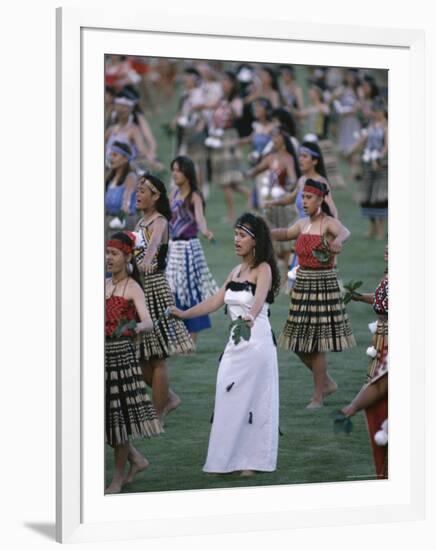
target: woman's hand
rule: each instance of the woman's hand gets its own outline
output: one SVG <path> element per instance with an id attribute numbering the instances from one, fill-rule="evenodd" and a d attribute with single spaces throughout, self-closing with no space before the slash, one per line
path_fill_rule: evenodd
<path id="1" fill-rule="evenodd" d="M 263 206 L 265 209 L 269 209 L 275 206 L 276 205 L 274 200 L 269 200 L 264 202 Z"/>
<path id="2" fill-rule="evenodd" d="M 142 270 L 144 274 L 150 274 L 154 272 L 154 266 L 150 265 L 152 264 L 147 264 L 143 263 L 141 264 L 140 265 L 140 269 Z"/>
<path id="3" fill-rule="evenodd" d="M 204 233 L 204 237 L 209 241 L 215 240 L 214 239 L 214 235 L 212 231 L 208 230 L 207 229 Z"/>
<path id="4" fill-rule="evenodd" d="M 334 254 L 338 254 L 341 252 L 342 248 L 342 243 L 336 239 L 335 239 L 329 243 L 329 247 L 332 253 L 333 252 Z"/>
<path id="5" fill-rule="evenodd" d="M 174 306 L 171 306 L 168 308 L 170 316 L 176 317 L 177 318 L 184 319 L 185 317 L 185 311 L 181 310 Z"/>
<path id="6" fill-rule="evenodd" d="M 142 332 L 150 332 L 154 329 L 153 324 L 150 319 L 150 321 L 149 322 L 145 321 L 142 322 L 137 324 L 134 330 L 136 334 L 140 334 Z"/>
<path id="7" fill-rule="evenodd" d="M 250 328 L 252 328 L 254 324 L 254 318 L 251 314 L 247 314 L 245 315 L 244 315 L 243 319 L 247 324 Z"/>

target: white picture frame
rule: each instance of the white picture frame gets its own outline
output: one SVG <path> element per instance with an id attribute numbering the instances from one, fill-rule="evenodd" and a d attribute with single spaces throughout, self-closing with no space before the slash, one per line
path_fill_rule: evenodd
<path id="1" fill-rule="evenodd" d="M 424 257 L 424 216 L 415 209 L 404 212 L 404 203 L 412 205 L 412 165 L 414 180 L 425 181 L 423 163 L 418 161 L 424 133 L 424 32 L 420 31 L 295 23 L 285 16 L 279 20 L 181 16 L 150 10 L 126 13 L 114 9 L 60 8 L 57 13 L 57 270 L 57 540 L 61 542 L 81 542 L 224 532 L 236 532 L 422 519 L 424 515 L 424 333 L 417 321 L 424 318 L 424 287 L 414 286 L 412 300 L 412 282 L 419 279 L 420 259 Z M 395 181 L 395 192 L 390 184 L 389 244 L 390 248 L 390 363 L 396 367 L 390 379 L 390 480 L 385 482 L 355 482 L 242 489 L 103 496 L 103 387 L 100 383 L 102 368 L 87 368 L 103 364 L 103 293 L 95 292 L 103 276 L 103 199 L 97 183 L 102 180 L 103 125 L 103 52 L 192 58 L 279 61 L 306 64 L 380 67 L 389 69 L 390 182 Z M 317 507 L 311 504 L 316 493 Z"/>

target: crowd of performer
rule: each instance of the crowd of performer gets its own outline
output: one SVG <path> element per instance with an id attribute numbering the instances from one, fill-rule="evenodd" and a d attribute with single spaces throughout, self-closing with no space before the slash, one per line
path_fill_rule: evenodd
<path id="1" fill-rule="evenodd" d="M 106 314 L 106 440 L 114 449 L 115 469 L 106 493 L 117 493 L 149 464 L 130 440 L 162 434 L 166 415 L 178 407 L 182 398 L 171 389 L 167 361 L 170 356 L 195 353 L 199 332 L 212 327 L 209 314 L 226 305 L 231 324 L 228 342 L 222 355 L 217 376 L 213 419 L 204 471 L 216 474 L 239 472 L 242 477 L 276 469 L 279 437 L 279 384 L 276 343 L 269 321 L 270 306 L 281 289 L 290 294 L 289 313 L 277 342 L 281 348 L 295 352 L 301 362 L 312 372 L 313 390 L 307 409 L 322 409 L 325 399 L 337 390 L 337 383 L 328 372 L 327 351 L 340 352 L 356 345 L 338 277 L 337 258 L 351 233 L 342 223 L 333 197 L 335 188 L 346 185 L 338 167 L 338 154 L 349 164 L 349 172 L 358 184 L 361 214 L 369 220 L 367 238 L 385 240 L 388 205 L 387 182 L 387 84 L 369 71 L 333 68 L 311 68 L 306 101 L 294 67 L 186 61 L 116 56 L 106 58 L 105 130 L 106 144 L 105 156 Z M 335 413 L 334 429 L 351 432 L 351 416 L 365 409 L 378 478 L 387 477 L 387 346 L 388 270 L 374 293 L 351 292 L 350 299 L 371 304 L 379 317 L 375 327 L 368 379 L 350 404 Z M 234 248 L 238 261 L 220 288 L 208 266 L 199 236 L 216 243 L 205 216 L 211 184 L 221 187 L 226 207 L 225 222 L 234 235 Z M 147 118 L 172 102 L 181 88 L 177 112 L 165 128 L 173 143 L 173 157 L 168 167 L 159 156 L 159 149 Z M 234 192 L 244 195 L 246 213 L 236 213 Z"/>

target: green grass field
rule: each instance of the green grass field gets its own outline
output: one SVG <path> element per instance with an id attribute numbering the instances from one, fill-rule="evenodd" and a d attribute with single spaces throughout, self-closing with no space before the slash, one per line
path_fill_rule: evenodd
<path id="1" fill-rule="evenodd" d="M 347 403 L 359 389 L 364 381 L 368 362 L 365 352 L 371 338 L 367 325 L 376 318 L 368 305 L 350 303 L 347 308 L 358 346 L 343 353 L 328 355 L 329 369 L 339 387 L 337 392 L 328 398 L 323 409 L 309 411 L 305 409 L 312 393 L 312 378 L 310 373 L 299 361 L 296 355 L 278 350 L 280 386 L 280 427 L 283 434 L 279 439 L 278 466 L 276 472 L 255 475 L 251 478 L 240 478 L 235 475 L 209 476 L 201 472 L 207 449 L 218 359 L 227 341 L 229 320 L 221 310 L 212 316 L 213 329 L 200 333 L 197 354 L 187 357 L 174 357 L 169 360 L 171 386 L 182 398 L 182 406 L 166 418 L 165 435 L 149 440 L 138 440 L 134 444 L 150 460 L 150 467 L 124 488 L 122 492 L 166 491 L 221 488 L 374 479 L 374 473 L 371 452 L 363 414 L 356 415 L 353 420 L 354 429 L 351 435 L 334 434 L 331 412 Z M 338 259 L 339 271 L 344 282 L 358 279 L 364 281 L 363 291 L 369 292 L 374 289 L 384 271 L 383 242 L 367 241 L 362 236 L 366 229 L 366 221 L 362 219 L 355 199 L 356 185 L 349 179 L 346 165 L 339 165 L 347 183 L 347 188 L 333 190 L 341 221 L 351 230 L 351 237 Z M 210 229 L 215 233 L 217 244 L 212 245 L 202 240 L 209 267 L 220 285 L 237 262 L 233 246 L 233 230 L 221 221 L 225 214 L 222 192 L 212 185 L 206 213 Z M 149 119 L 159 144 L 159 157 L 168 167 L 172 154 L 172 146 L 160 125 L 170 120 L 174 111 L 172 107 Z M 271 321 L 275 334 L 279 334 L 287 316 L 289 297 L 280 293 L 271 309 Z M 106 445 L 106 480 L 110 481 L 113 468 L 113 451 Z M 245 211 L 245 203 L 241 200 L 237 203 L 239 212 Z M 298 76 L 304 77 L 304 69 L 299 67 Z"/>

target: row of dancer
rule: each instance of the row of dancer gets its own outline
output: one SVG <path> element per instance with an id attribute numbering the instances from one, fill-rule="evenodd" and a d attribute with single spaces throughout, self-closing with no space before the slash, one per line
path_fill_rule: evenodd
<path id="1" fill-rule="evenodd" d="M 115 294 L 121 280 L 127 279 L 134 256 L 144 275 L 142 281 L 145 302 L 153 322 L 151 331 L 140 335 L 139 354 L 143 363 L 143 374 L 155 392 L 157 380 L 164 374 L 166 392 L 161 392 L 161 413 L 171 401 L 164 361 L 170 354 L 191 352 L 194 348 L 184 325 L 176 320 L 203 317 L 227 302 L 233 322 L 241 318 L 251 331 L 248 341 L 242 343 L 235 338 L 238 321 L 232 330 L 219 369 L 214 417 L 205 471 L 217 473 L 240 470 L 245 476 L 257 471 L 274 471 L 277 453 L 278 395 L 277 360 L 269 324 L 267 303 L 271 303 L 277 290 L 279 277 L 268 227 L 262 218 L 248 213 L 239 219 L 235 231 L 235 251 L 242 261 L 230 274 L 222 288 L 210 298 L 185 311 L 173 306 L 173 298 L 163 271 L 168 241 L 169 202 L 164 184 L 149 173 L 141 179 L 138 188 L 138 206 L 145 213 L 129 246 L 123 249 L 126 266 L 123 277 L 114 279 L 113 262 L 108 264 L 113 276 L 106 289 L 111 296 Z M 328 195 L 328 187 L 322 182 L 309 179 L 303 188 L 303 205 L 307 218 L 300 220 L 290 228 L 273 230 L 273 239 L 296 239 L 300 265 L 292 297 L 289 317 L 279 341 L 284 348 L 294 350 L 306 366 L 313 372 L 314 392 L 308 408 L 320 408 L 326 396 L 336 390 L 336 385 L 327 372 L 326 351 L 343 351 L 355 343 L 343 305 L 334 266 L 334 255 L 339 252 L 349 233 L 331 213 L 325 199 Z M 130 474 L 125 479 L 120 472 L 107 491 L 115 492 L 138 471 L 146 466 L 146 459 L 140 459 L 132 446 L 123 441 L 123 460 L 131 462 Z M 235 414 L 240 423 L 234 423 L 235 437 L 230 437 L 226 429 L 228 414 Z M 330 255 L 327 262 L 321 262 L 312 251 L 323 249 L 326 238 Z M 268 383 L 260 379 L 259 372 L 267 373 Z M 260 365 L 257 371 L 246 367 L 254 364 Z M 264 400 L 260 386 L 269 393 Z M 171 307 L 172 317 L 166 315 L 167 307 Z M 177 395 L 171 406 L 177 406 Z M 134 362 L 131 352 L 128 361 Z M 262 432 L 268 426 L 267 434 Z"/>
<path id="2" fill-rule="evenodd" d="M 279 125 L 287 134 L 294 149 L 298 147 L 296 123 L 306 111 L 309 118 L 319 115 L 315 91 L 310 88 L 309 98 L 313 105 L 305 108 L 297 98 L 303 95 L 291 70 L 280 67 L 279 88 L 274 83 L 273 70 L 264 66 L 245 68 L 237 67 L 235 71 L 212 70 L 204 63 L 180 70 L 178 76 L 183 84 L 179 111 L 173 122 L 176 136 L 175 151 L 180 155 L 190 155 L 196 166 L 199 188 L 203 190 L 203 182 L 208 179 L 222 187 L 227 207 L 227 217 L 233 221 L 235 217 L 233 194 L 238 192 L 251 197 L 252 206 L 261 208 L 264 200 L 272 199 L 284 189 L 284 179 L 272 177 L 268 185 L 262 185 L 267 173 L 258 169 L 270 155 L 276 130 Z M 384 225 L 387 213 L 387 102 L 378 95 L 379 91 L 374 77 L 365 74 L 359 84 L 356 71 L 350 70 L 343 74 L 344 81 L 327 76 L 313 80 L 311 85 L 321 91 L 324 103 L 320 100 L 320 105 L 331 104 L 338 117 L 338 149 L 345 159 L 356 159 L 357 151 L 361 151 L 362 177 L 358 187 L 362 214 L 369 219 L 368 237 L 384 238 Z M 147 167 L 156 168 L 156 141 L 145 118 L 139 108 L 139 95 L 133 84 L 127 84 L 114 97 L 109 94 L 106 109 L 109 122 L 107 130 L 107 173 L 112 175 L 111 146 L 114 141 L 121 141 L 130 147 L 130 161 L 136 163 L 142 159 Z M 335 146 L 327 152 L 325 136 L 314 128 L 310 134 L 324 152 L 330 181 L 334 184 L 336 180 L 331 168 L 331 159 L 336 157 Z M 249 158 L 255 162 L 256 184 L 251 191 L 243 184 L 247 174 L 245 165 Z M 298 163 L 287 174 L 287 186 L 291 191 L 298 178 Z M 118 179 L 107 178 L 107 186 L 119 185 Z M 245 144 L 250 144 L 252 153 L 245 159 Z M 116 207 L 112 205 L 110 213 L 116 226 Z M 294 96 L 294 105 L 286 99 Z M 269 196 L 262 196 L 262 192 L 269 192 Z M 118 208 L 126 215 L 126 209 Z"/>

